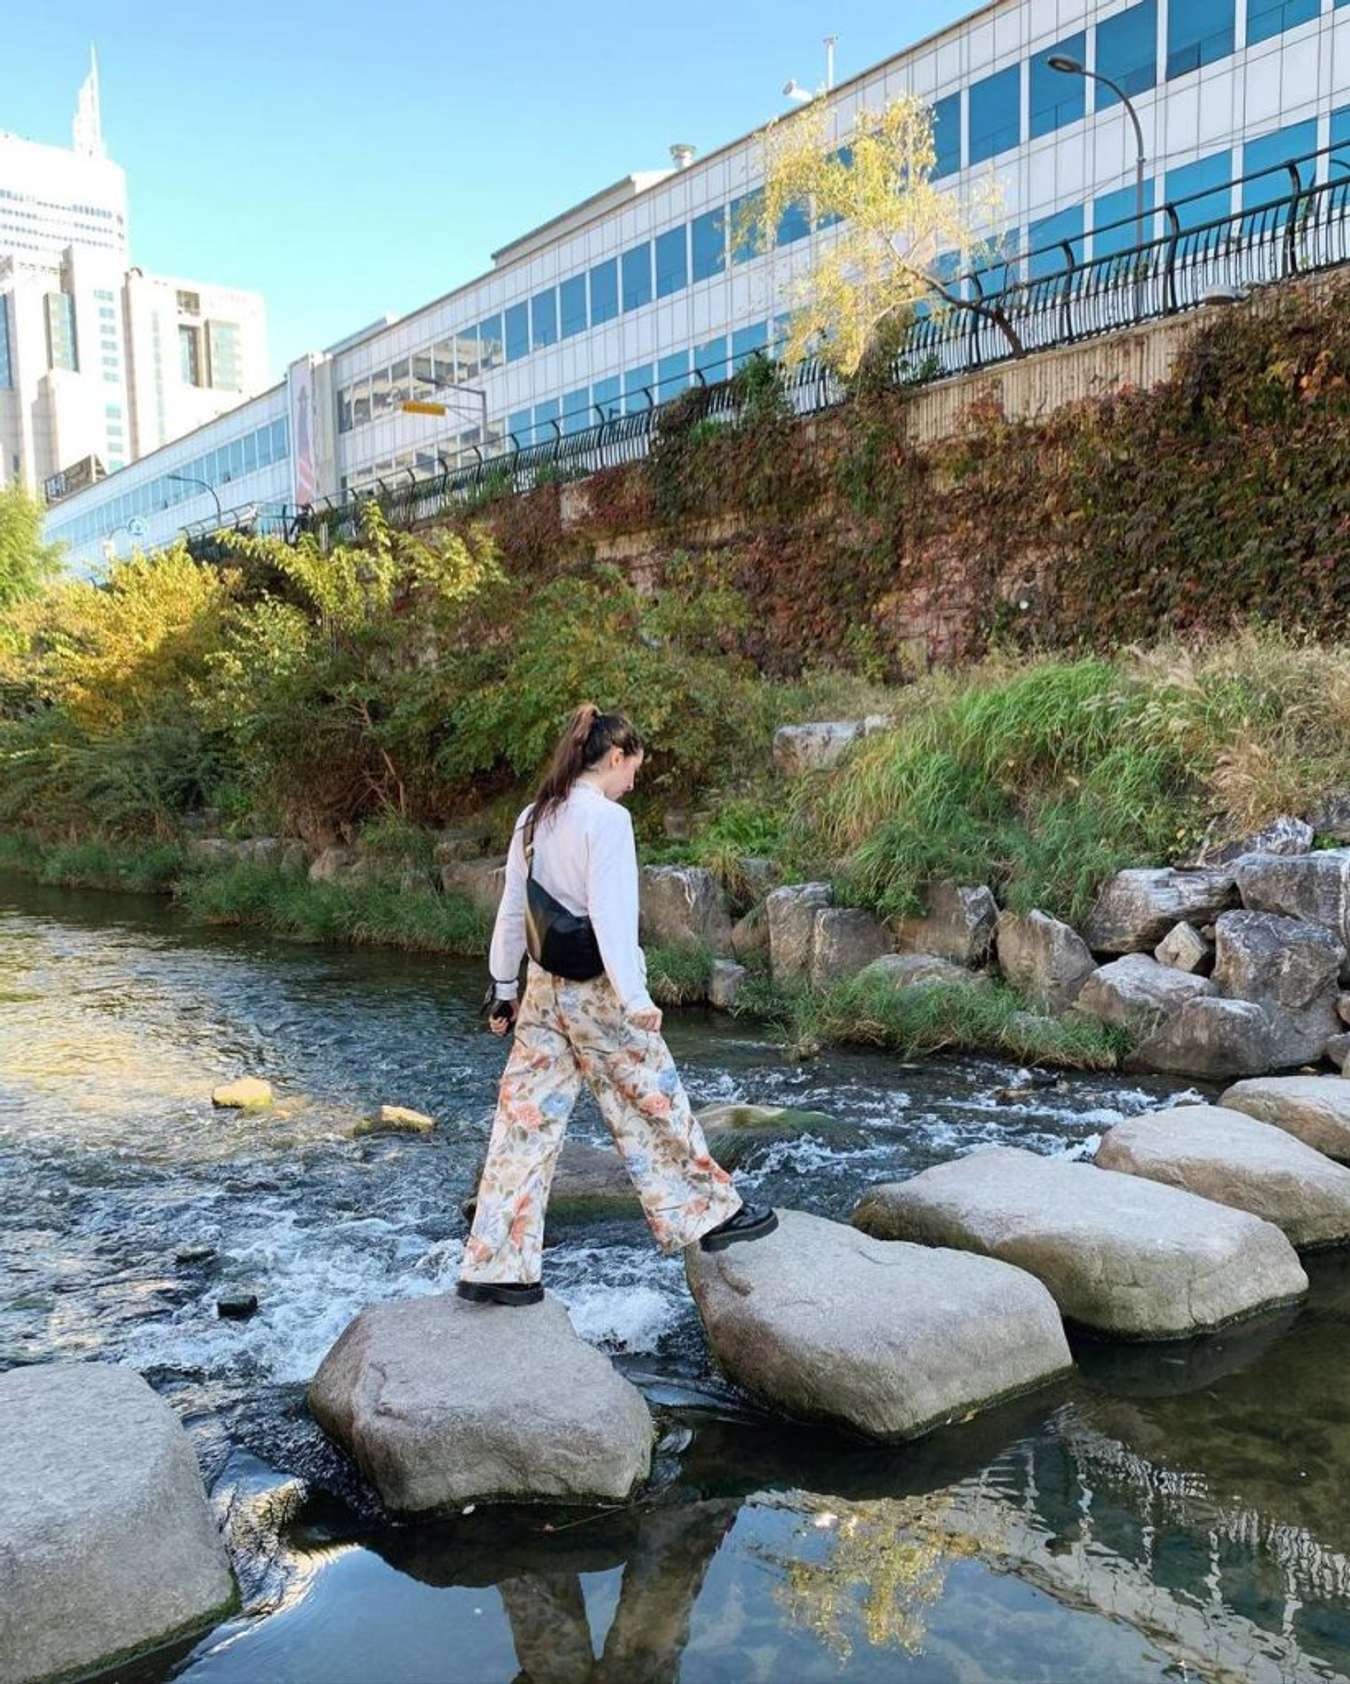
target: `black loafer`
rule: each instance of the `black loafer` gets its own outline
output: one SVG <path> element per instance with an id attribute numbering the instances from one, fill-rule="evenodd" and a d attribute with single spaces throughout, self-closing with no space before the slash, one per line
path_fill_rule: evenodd
<path id="1" fill-rule="evenodd" d="M 766 1206 L 744 1204 L 735 1214 L 700 1237 L 700 1248 L 705 1251 L 717 1251 L 739 1241 L 757 1239 L 772 1233 L 778 1226 L 778 1217 L 772 1209 Z"/>
<path id="2" fill-rule="evenodd" d="M 541 1302 L 544 1297 L 543 1283 L 498 1283 L 461 1280 L 457 1286 L 457 1296 L 472 1302 L 508 1305 L 526 1305 Z"/>

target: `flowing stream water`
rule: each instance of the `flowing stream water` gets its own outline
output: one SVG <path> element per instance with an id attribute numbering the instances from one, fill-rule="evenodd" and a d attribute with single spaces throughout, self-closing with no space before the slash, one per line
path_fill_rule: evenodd
<path id="1" fill-rule="evenodd" d="M 662 1432 L 651 1489 L 638 1502 L 598 1514 L 487 1507 L 421 1524 L 395 1523 L 306 1413 L 304 1383 L 363 1304 L 453 1289 L 465 1228 L 459 1209 L 483 1146 L 506 1048 L 478 1020 L 482 966 L 398 953 L 339 950 L 189 926 L 162 901 L 0 881 L 0 1368 L 55 1359 L 126 1362 L 145 1374 L 191 1433 L 244 1593 L 242 1614 L 116 1674 L 119 1684 L 682 1684 L 867 1680 L 1018 1684 L 1152 1680 L 1304 1681 L 1350 1677 L 1350 1262 L 1338 1254 L 1309 1260 L 1314 1290 L 1305 1307 L 1213 1339 L 1154 1348 L 1080 1343 L 1072 1380 L 909 1446 L 885 1450 L 774 1420 L 717 1379 L 677 1261 L 661 1259 L 638 1222 L 571 1230 L 545 1253 L 545 1277 L 583 1336 L 607 1350 L 652 1403 Z M 1083 1156 L 1114 1121 L 1195 1091 L 1161 1080 L 1077 1074 L 1014 1105 L 994 1098 L 1018 1071 L 997 1058 L 945 1057 L 914 1063 L 841 1051 L 792 1067 L 762 1031 L 709 1012 L 668 1013 L 666 1033 L 695 1104 L 741 1099 L 826 1110 L 844 1127 L 772 1148 L 737 1172 L 738 1184 L 773 1203 L 844 1219 L 861 1189 L 993 1142 Z M 432 1137 L 352 1136 L 353 1123 L 383 1101 L 430 1111 L 441 1123 Z M 270 1078 L 279 1102 L 258 1115 L 213 1110 L 210 1088 L 244 1072 Z M 223 1319 L 216 1301 L 231 1289 L 257 1292 L 256 1315 Z M 606 1138 L 588 1094 L 570 1124 L 580 1138 Z"/>

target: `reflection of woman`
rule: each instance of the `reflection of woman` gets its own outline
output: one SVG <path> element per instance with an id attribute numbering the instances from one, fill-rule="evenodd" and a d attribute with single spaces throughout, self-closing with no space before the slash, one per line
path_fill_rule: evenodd
<path id="1" fill-rule="evenodd" d="M 635 1185 L 657 1245 L 672 1254 L 697 1241 L 709 1250 L 770 1233 L 778 1224 L 771 1209 L 743 1204 L 728 1175 L 711 1157 L 660 1030 L 661 1014 L 647 993 L 645 961 L 638 943 L 638 875 L 631 818 L 619 799 L 630 791 L 645 754 L 641 740 L 626 716 L 580 707 L 557 746 L 533 802 L 521 813 L 513 833 L 489 957 L 498 1000 L 491 1027 L 500 1035 L 515 1025 L 458 1290 L 464 1298 L 504 1304 L 536 1303 L 543 1295 L 540 1273 L 545 1206 L 563 1136 L 584 1076 L 591 1087 Z M 539 946 L 539 891 L 564 921 L 582 919 L 563 948 Z M 517 977 L 531 920 L 535 927 L 524 997 L 516 1014 Z M 566 975 L 543 968 L 535 951 L 549 959 L 566 951 Z"/>

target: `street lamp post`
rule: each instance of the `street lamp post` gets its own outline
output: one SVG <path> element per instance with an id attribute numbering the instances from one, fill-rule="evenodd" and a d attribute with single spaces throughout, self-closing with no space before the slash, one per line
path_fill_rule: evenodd
<path id="1" fill-rule="evenodd" d="M 1111 78 L 1094 70 L 1089 70 L 1079 61 L 1066 55 L 1049 56 L 1047 62 L 1051 69 L 1061 73 L 1077 75 L 1102 83 L 1115 93 L 1127 111 L 1133 124 L 1136 140 L 1136 210 L 1135 219 L 1137 251 L 1141 252 L 1144 244 L 1144 180 L 1145 154 L 1142 128 L 1135 106 L 1123 89 Z M 1138 307 L 1140 283 L 1138 261 L 1136 259 L 1136 314 L 1140 313 Z"/>
<path id="2" fill-rule="evenodd" d="M 199 486 L 207 490 L 212 496 L 215 503 L 218 525 L 223 527 L 223 514 L 219 497 L 213 485 L 203 479 L 176 473 L 169 473 L 165 477 L 170 480 Z"/>
<path id="3" fill-rule="evenodd" d="M 478 400 L 481 415 L 480 426 L 480 442 L 486 446 L 488 434 L 488 402 L 485 390 L 464 385 L 456 384 L 438 388 L 438 390 L 459 392 Z M 446 416 L 455 407 L 464 407 L 431 400 L 412 399 L 401 402 L 400 408 L 403 412 L 436 416 Z"/>

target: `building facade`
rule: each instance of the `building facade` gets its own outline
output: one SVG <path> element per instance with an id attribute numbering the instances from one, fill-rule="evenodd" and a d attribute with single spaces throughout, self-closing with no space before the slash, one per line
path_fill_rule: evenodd
<path id="1" fill-rule="evenodd" d="M 129 244 L 125 174 L 105 156 L 99 120 L 97 69 L 93 65 L 80 95 L 71 150 L 0 134 L 0 486 L 18 480 L 56 501 L 69 487 L 115 473 L 167 441 L 212 419 L 267 386 L 265 316 L 260 295 L 147 274 L 128 265 Z"/>
<path id="2" fill-rule="evenodd" d="M 494 254 L 488 272 L 427 306 L 293 364 L 287 376 L 292 503 L 304 505 L 489 452 L 562 434 L 675 395 L 699 376 L 720 378 L 775 342 L 798 281 L 831 231 L 791 211 L 761 248 L 741 234 L 763 170 L 758 142 L 750 135 L 695 161 L 686 147 L 672 148 L 674 168 L 623 179 Z M 826 96 L 841 141 L 857 113 L 910 91 L 932 104 L 940 183 L 971 195 L 991 174 L 997 180 L 1005 248 L 1030 254 L 1000 267 L 1030 280 L 1066 244 L 1086 258 L 1134 243 L 1136 139 L 1124 105 L 1096 75 L 1108 77 L 1129 95 L 1143 132 L 1147 237 L 1167 202 L 1195 225 L 1288 194 L 1288 162 L 1346 142 L 1350 174 L 1350 5 L 1317 0 L 1000 0 L 834 89 Z M 112 480 L 52 514 L 49 534 L 69 539 L 83 560 L 120 488 Z M 168 542 L 180 526 L 212 514 L 206 494 L 151 513 L 146 542 Z M 403 403 L 424 398 L 452 406 L 444 419 L 406 412 Z M 1311 183 L 1339 165 L 1326 154 L 1300 166 Z M 228 480 L 214 483 L 227 506 L 246 500 Z M 1051 58 L 1075 60 L 1089 75 L 1054 69 Z M 957 270 L 963 254 L 942 253 L 939 262 Z M 241 434 L 250 428 L 247 405 L 234 419 Z"/>

